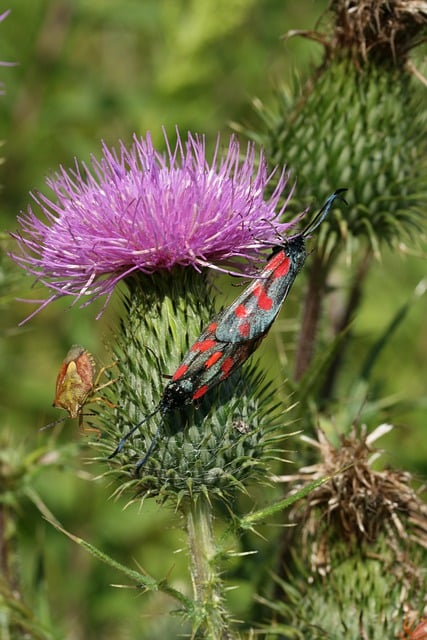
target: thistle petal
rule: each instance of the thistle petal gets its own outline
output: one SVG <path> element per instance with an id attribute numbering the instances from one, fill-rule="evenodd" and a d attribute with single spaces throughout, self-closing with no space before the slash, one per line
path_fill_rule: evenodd
<path id="1" fill-rule="evenodd" d="M 72 171 L 62 168 L 46 181 L 54 197 L 36 193 L 31 194 L 36 207 L 31 206 L 18 219 L 20 230 L 12 235 L 21 250 L 10 255 L 14 260 L 53 292 L 53 298 L 69 295 L 78 300 L 85 296 L 92 300 L 102 295 L 110 296 L 117 283 L 137 271 L 148 274 L 161 270 L 169 270 L 178 265 L 200 270 L 207 266 L 226 271 L 250 272 L 254 261 L 294 223 L 281 223 L 280 219 L 292 194 L 290 189 L 283 202 L 283 195 L 290 175 L 284 171 L 269 173 L 262 151 L 257 161 L 254 145 L 249 144 L 243 157 L 237 139 L 232 136 L 225 154 L 221 156 L 219 137 L 211 163 L 206 158 L 205 137 L 189 134 L 184 143 L 177 132 L 176 148 L 171 147 L 165 134 L 167 151 L 164 155 L 154 148 L 149 133 L 144 139 L 135 136 L 130 150 L 121 142 L 117 151 L 103 144 L 101 160 L 92 157 L 89 165 L 76 162 Z M 34 209 L 43 214 L 44 220 L 40 220 Z M 275 189 L 270 188 L 274 176 Z M 271 194 L 266 197 L 267 187 Z"/>

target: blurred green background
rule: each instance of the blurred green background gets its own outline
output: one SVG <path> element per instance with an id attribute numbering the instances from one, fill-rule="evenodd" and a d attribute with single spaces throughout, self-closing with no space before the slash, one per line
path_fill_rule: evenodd
<path id="1" fill-rule="evenodd" d="M 288 29 L 312 29 L 327 6 L 326 0 L 101 0 L 37 1 L 18 0 L 1 6 L 13 12 L 0 26 L 0 60 L 17 62 L 17 66 L 0 69 L 6 92 L 0 99 L 0 135 L 5 162 L 0 168 L 2 230 L 16 230 L 16 215 L 28 205 L 30 190 L 44 189 L 44 177 L 59 166 L 70 167 L 75 156 L 84 161 L 99 153 L 101 139 L 114 146 L 118 139 L 129 142 L 134 132 L 143 136 L 149 129 L 157 146 L 163 146 L 161 128 L 205 133 L 212 149 L 218 132 L 228 136 L 231 121 L 260 126 L 251 102 L 256 97 L 273 104 L 275 87 L 292 83 L 295 72 L 302 76 L 321 59 L 321 47 L 300 38 L 285 42 L 280 38 Z M 117 321 L 117 302 L 112 302 L 100 320 L 94 319 L 100 304 L 83 309 L 69 308 L 68 300 L 54 303 L 21 328 L 17 324 L 34 308 L 14 298 L 43 297 L 46 293 L 5 258 L 2 262 L 0 340 L 0 413 L 3 433 L 2 446 L 11 441 L 29 450 L 37 446 L 85 445 L 71 420 L 52 431 L 39 432 L 40 427 L 59 416 L 51 407 L 58 368 L 69 347 L 76 342 L 91 350 L 103 364 L 108 364 L 108 343 Z M 111 588 L 123 580 L 46 524 L 34 506 L 22 500 L 19 527 L 22 581 L 30 603 L 46 580 L 50 613 L 58 638 L 172 638 L 169 619 L 163 615 L 172 605 L 162 596 L 143 596 L 135 590 Z M 81 461 L 39 473 L 33 486 L 64 526 L 131 567 L 136 562 L 158 577 L 170 572 L 178 587 L 187 581 L 185 551 L 185 541 L 175 514 L 151 501 L 139 513 L 134 505 L 123 512 L 123 503 L 110 501 L 111 487 L 88 481 L 86 473 L 96 474 L 103 468 L 84 464 L 88 451 L 82 448 Z M 426 402 L 418 399 L 426 394 L 427 333 L 425 327 L 427 304 L 424 295 L 413 307 L 383 353 L 376 374 L 376 395 L 400 394 L 407 402 L 395 416 L 385 416 L 399 426 L 384 442 L 390 463 L 422 474 L 427 472 L 427 447 L 425 435 Z M 424 255 L 411 250 L 406 258 L 390 253 L 372 268 L 362 310 L 355 324 L 355 336 L 347 368 L 357 370 L 365 355 L 401 305 L 408 300 L 418 282 L 427 275 Z M 304 284 L 303 276 L 293 289 L 292 300 L 260 351 L 261 361 L 274 371 L 279 382 L 287 375 L 275 360 L 288 317 L 298 313 L 298 293 Z M 231 596 L 235 616 L 247 617 L 250 587 L 244 585 Z M 172 618 L 172 628 L 182 629 Z"/>

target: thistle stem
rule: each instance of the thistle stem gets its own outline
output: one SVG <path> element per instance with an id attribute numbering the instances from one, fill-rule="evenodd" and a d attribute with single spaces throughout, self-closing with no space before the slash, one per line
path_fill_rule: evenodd
<path id="1" fill-rule="evenodd" d="M 302 321 L 298 342 L 295 363 L 295 379 L 299 380 L 303 375 L 311 362 L 314 349 L 314 344 L 318 323 L 321 313 L 322 301 L 324 293 L 328 271 L 328 268 L 322 260 L 321 256 L 315 255 L 313 261 L 309 276 L 308 290 L 306 295 Z"/>
<path id="2" fill-rule="evenodd" d="M 17 558 L 15 552 L 16 540 L 16 526 L 15 519 L 10 508 L 3 504 L 0 508 L 0 571 L 2 576 L 12 591 L 18 592 L 18 584 L 19 586 Z"/>
<path id="3" fill-rule="evenodd" d="M 363 257 L 358 267 L 352 282 L 346 305 L 334 329 L 335 336 L 337 336 L 348 327 L 361 303 L 363 292 L 363 287 L 368 273 L 372 258 L 372 251 L 369 249 Z M 333 395 L 334 387 L 344 360 L 345 351 L 349 342 L 350 335 L 348 333 L 342 343 L 339 351 L 333 359 L 325 376 L 325 383 L 320 395 L 324 404 L 328 402 Z"/>
<path id="4" fill-rule="evenodd" d="M 196 616 L 193 622 L 197 630 L 201 632 L 201 637 L 212 640 L 232 640 L 233 636 L 228 628 L 227 615 L 223 607 L 222 585 L 217 566 L 217 549 L 214 541 L 213 528 L 212 507 L 205 496 L 199 495 L 196 499 L 190 500 L 187 515 L 187 526 L 191 566 L 191 575 L 194 595 Z"/>

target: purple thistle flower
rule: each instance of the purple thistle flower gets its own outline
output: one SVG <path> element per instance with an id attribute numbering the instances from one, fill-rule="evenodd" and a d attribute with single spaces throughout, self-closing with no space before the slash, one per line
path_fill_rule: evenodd
<path id="1" fill-rule="evenodd" d="M 269 174 L 262 151 L 257 167 L 254 146 L 249 143 L 245 156 L 241 160 L 239 142 L 232 136 L 225 156 L 220 157 L 218 140 L 211 164 L 206 159 L 204 137 L 189 135 L 184 145 L 178 133 L 176 148 L 172 150 L 166 137 L 167 153 L 163 155 L 154 149 L 149 133 L 144 140 L 135 137 L 130 151 L 121 142 L 118 153 L 103 144 L 103 155 L 100 161 L 92 157 L 90 166 L 76 161 L 75 169 L 67 171 L 63 168 L 46 181 L 55 197 L 51 199 L 41 193 L 31 194 L 46 220 L 39 220 L 30 205 L 26 214 L 18 217 L 21 232 L 12 235 L 18 242 L 21 251 L 10 255 L 13 259 L 53 292 L 40 308 L 57 298 L 66 295 L 74 296 L 76 300 L 88 295 L 90 301 L 106 293 L 108 301 L 117 282 L 137 271 L 150 274 L 160 270 L 171 270 L 175 265 L 191 266 L 198 270 L 206 266 L 230 272 L 230 268 L 246 273 L 265 247 L 277 244 L 278 236 L 294 223 L 280 223 L 280 218 L 292 194 L 292 189 L 280 209 L 276 211 L 290 175 L 282 172 L 270 197 L 265 200 L 265 193 L 274 173 Z"/>

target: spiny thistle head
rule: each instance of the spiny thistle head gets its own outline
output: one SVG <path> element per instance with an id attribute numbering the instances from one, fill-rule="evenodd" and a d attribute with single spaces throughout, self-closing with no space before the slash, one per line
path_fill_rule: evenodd
<path id="1" fill-rule="evenodd" d="M 267 478 L 266 466 L 278 453 L 278 437 L 279 407 L 274 403 L 271 385 L 263 380 L 263 376 L 253 365 L 239 370 L 211 390 L 196 403 L 163 413 L 158 411 L 142 424 L 125 443 L 120 453 L 111 460 L 108 474 L 119 480 L 116 494 L 130 493 L 137 499 L 154 496 L 179 502 L 202 495 L 227 499 L 238 490 L 243 490 L 248 481 Z M 102 412 L 101 419 L 104 426 L 104 438 L 94 446 L 101 449 L 104 458 L 115 450 L 121 437 L 158 407 L 167 383 L 164 375 L 173 373 L 214 312 L 212 290 L 203 277 L 188 269 L 182 269 L 168 277 L 158 275 L 135 282 L 126 300 L 126 314 L 121 321 L 121 329 L 114 346 L 115 356 L 120 374 L 119 379 L 111 388 L 115 393 L 116 410 Z M 136 466 L 150 449 L 157 429 L 160 435 L 143 467 L 136 474 Z"/>
<path id="2" fill-rule="evenodd" d="M 240 370 L 214 389 L 221 377 L 209 384 L 210 391 L 197 405 L 180 407 L 178 393 L 171 410 L 162 401 L 167 379 L 173 375 L 186 352 L 215 313 L 212 287 L 208 283 L 205 267 L 253 273 L 253 263 L 296 222 L 282 223 L 281 218 L 291 194 L 285 192 L 288 176 L 284 171 L 275 176 L 276 187 L 269 188 L 274 172 L 268 173 L 263 154 L 257 163 L 254 145 L 250 144 L 242 158 L 237 140 L 233 136 L 222 156 L 218 142 L 211 163 L 207 160 L 204 138 L 189 134 L 185 143 L 179 136 L 173 150 L 166 139 L 167 153 L 163 155 L 154 149 L 150 136 L 135 140 L 130 151 L 121 143 L 118 153 L 103 146 L 103 157 L 99 161 L 92 158 L 91 166 L 76 163 L 75 171 L 61 170 L 47 182 L 55 198 L 38 194 L 33 196 L 45 219 L 41 221 L 31 207 L 20 218 L 21 233 L 13 234 L 21 250 L 12 257 L 54 293 L 44 304 L 60 296 L 69 295 L 78 300 L 106 295 L 108 300 L 119 280 L 127 284 L 120 328 L 112 348 L 120 376 L 105 391 L 113 393 L 101 418 L 106 434 L 99 446 L 108 457 L 126 432 L 135 430 L 111 463 L 110 473 L 121 476 L 120 492 L 129 488 L 134 495 L 191 496 L 202 492 L 226 496 L 256 471 L 265 474 L 264 450 L 274 440 L 270 430 L 275 409 L 271 392 L 254 369 Z M 138 477 L 135 466 L 149 451 L 150 454 Z M 159 435 L 155 448 L 151 446 L 156 431 Z"/>
<path id="3" fill-rule="evenodd" d="M 40 219 L 31 205 L 26 213 L 19 217 L 20 232 L 13 234 L 20 248 L 11 257 L 50 290 L 51 295 L 43 306 L 59 296 L 71 296 L 78 300 L 106 295 L 108 300 L 117 283 L 136 274 L 152 274 L 161 270 L 169 271 L 178 266 L 191 267 L 199 271 L 203 268 L 250 270 L 251 263 L 289 226 L 279 221 L 286 203 L 282 200 L 288 177 L 283 171 L 279 176 L 276 187 L 266 198 L 266 190 L 273 175 L 267 173 L 265 158 L 262 153 L 257 164 L 254 145 L 248 145 L 245 156 L 241 157 L 239 143 L 232 137 L 224 154 L 220 154 L 219 138 L 211 163 L 206 157 L 205 138 L 189 134 L 184 143 L 178 133 L 176 146 L 172 150 L 165 135 L 167 150 L 165 155 L 154 149 L 149 133 L 144 139 L 134 138 L 133 146 L 129 150 L 120 142 L 118 153 L 104 145 L 101 161 L 92 157 L 90 166 L 77 162 L 74 171 L 62 169 L 46 181 L 53 194 L 52 199 L 40 193 L 32 194 L 37 208 L 45 220 Z"/>
<path id="4" fill-rule="evenodd" d="M 303 84 L 292 89 L 285 87 L 278 96 L 277 106 L 270 109 L 258 102 L 257 107 L 265 126 L 265 134 L 246 132 L 262 143 L 272 164 L 281 164 L 286 157 L 287 164 L 295 169 L 298 179 L 297 207 L 304 207 L 313 197 L 322 199 L 339 184 L 349 187 L 349 200 L 354 206 L 343 211 L 336 207 L 320 231 L 317 246 L 322 254 L 336 253 L 341 249 L 349 255 L 356 254 L 364 243 L 378 256 L 384 243 L 404 251 L 404 242 L 417 240 L 422 232 L 427 200 L 427 150 L 425 88 L 420 81 L 421 75 L 409 59 L 409 51 L 425 37 L 427 25 L 427 3 L 405 0 L 389 2 L 385 0 L 335 0 L 331 5 L 333 19 L 327 29 L 328 35 L 315 32 L 293 32 L 289 34 L 312 38 L 324 45 L 324 61 Z"/>

